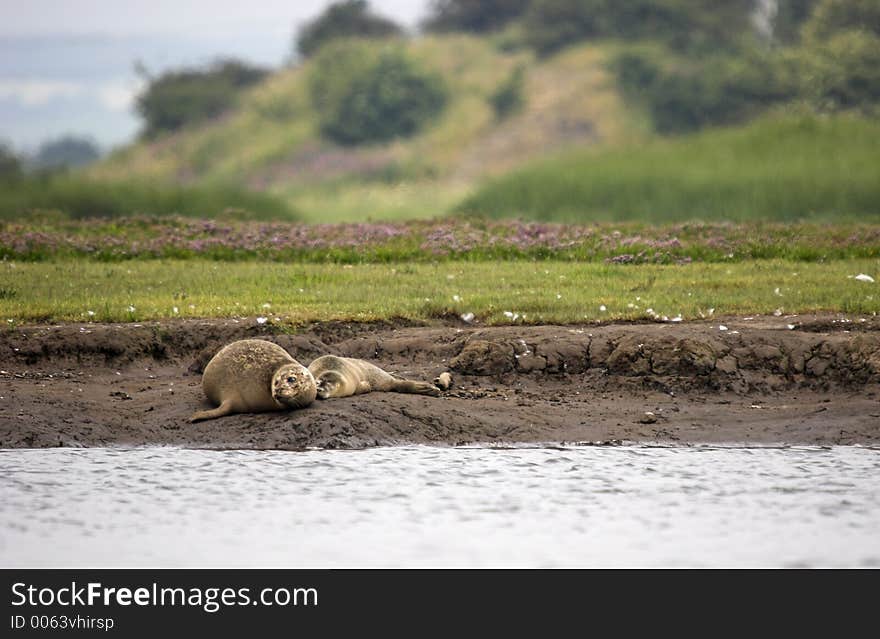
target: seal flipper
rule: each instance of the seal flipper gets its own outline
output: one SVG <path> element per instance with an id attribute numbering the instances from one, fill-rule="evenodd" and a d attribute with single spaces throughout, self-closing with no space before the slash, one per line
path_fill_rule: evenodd
<path id="1" fill-rule="evenodd" d="M 193 414 L 189 420 L 190 423 L 222 417 L 233 413 L 232 406 L 233 402 L 228 399 L 221 403 L 218 407 L 210 410 L 202 411 Z"/>
<path id="2" fill-rule="evenodd" d="M 403 393 L 426 395 L 437 397 L 441 395 L 441 389 L 429 383 L 425 382 L 403 379 L 397 379 L 390 391 L 394 392 Z"/>

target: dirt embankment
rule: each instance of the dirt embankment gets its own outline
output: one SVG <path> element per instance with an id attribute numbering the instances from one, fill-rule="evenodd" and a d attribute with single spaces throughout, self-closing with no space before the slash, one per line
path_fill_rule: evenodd
<path id="1" fill-rule="evenodd" d="M 198 320 L 116 325 L 82 324 L 16 327 L 0 334 L 0 447 L 167 445 L 220 448 L 347 448 L 406 443 L 617 442 L 799 444 L 880 444 L 880 322 L 875 318 L 822 316 L 731 318 L 704 322 L 562 326 L 417 326 L 402 322 L 367 324 L 326 323 L 289 335 L 250 320 Z M 455 387 L 441 398 L 378 393 L 321 402 L 300 411 L 235 416 L 189 425 L 188 415 L 208 405 L 199 386 L 201 368 L 222 345 L 244 337 L 261 337 L 279 343 L 305 364 L 323 353 L 366 358 L 393 372 L 430 380 L 445 369 L 454 372 Z"/>

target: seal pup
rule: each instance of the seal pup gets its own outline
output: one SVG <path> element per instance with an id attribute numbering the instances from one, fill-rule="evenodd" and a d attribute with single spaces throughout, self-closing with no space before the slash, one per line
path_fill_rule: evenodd
<path id="1" fill-rule="evenodd" d="M 198 412 L 192 415 L 189 421 L 193 422 L 216 418 L 235 413 L 277 411 L 308 406 L 316 399 L 316 381 L 308 369 L 290 355 L 286 350 L 274 343 L 257 339 L 246 339 L 233 342 L 225 346 L 209 361 L 203 373 L 202 386 L 207 397 L 218 408 Z"/>
<path id="2" fill-rule="evenodd" d="M 376 391 L 420 394 L 434 396 L 441 395 L 441 389 L 434 385 L 426 382 L 405 379 L 391 374 L 365 360 L 328 355 L 316 358 L 307 368 L 317 382 L 317 399 L 345 397 Z"/>

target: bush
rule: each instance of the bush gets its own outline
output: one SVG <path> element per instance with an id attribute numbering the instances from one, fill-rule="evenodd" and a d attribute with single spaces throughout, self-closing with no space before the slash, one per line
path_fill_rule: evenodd
<path id="1" fill-rule="evenodd" d="M 654 88 L 662 73 L 660 68 L 648 54 L 635 51 L 624 51 L 613 58 L 610 64 L 610 69 L 615 75 L 621 91 L 629 98 L 642 99 Z"/>
<path id="2" fill-rule="evenodd" d="M 804 33 L 806 40 L 814 42 L 830 38 L 836 33 L 842 31 L 860 30 L 880 36 L 880 0 L 821 0 L 814 9 L 811 16 L 804 26 Z"/>
<path id="3" fill-rule="evenodd" d="M 872 112 L 880 102 L 880 38 L 869 32 L 855 30 L 835 33 L 828 41 L 800 52 L 801 65 L 806 71 L 801 74 L 803 95 L 819 110 L 833 111 L 844 109 L 858 109 L 868 113 Z"/>
<path id="4" fill-rule="evenodd" d="M 525 102 L 524 89 L 524 67 L 518 66 L 510 75 L 496 90 L 489 98 L 490 103 L 497 119 L 501 120 L 520 110 L 523 106 Z"/>
<path id="5" fill-rule="evenodd" d="M 39 169 L 56 169 L 70 167 L 82 166 L 95 161 L 100 157 L 100 152 L 93 140 L 72 136 L 66 136 L 43 143 L 40 147 L 33 160 L 34 166 Z"/>
<path id="6" fill-rule="evenodd" d="M 156 78 L 150 78 L 147 87 L 137 98 L 136 109 L 146 122 L 142 135 L 146 138 L 152 138 L 162 133 L 175 131 L 189 124 L 196 123 L 219 115 L 230 108 L 241 90 L 258 82 L 266 76 L 267 71 L 233 60 L 218 61 L 206 69 L 189 69 L 167 72 Z"/>
<path id="7" fill-rule="evenodd" d="M 21 163 L 19 157 L 15 154 L 11 148 L 0 142 L 0 182 L 9 182 L 16 181 L 22 177 L 23 173 Z"/>
<path id="8" fill-rule="evenodd" d="M 717 55 L 695 64 L 679 61 L 666 55 L 667 65 L 662 67 L 654 61 L 656 54 L 631 50 L 618 55 L 611 63 L 611 69 L 615 73 L 622 92 L 630 99 L 645 106 L 657 131 L 664 133 L 681 133 L 695 130 L 707 125 L 725 124 L 744 121 L 772 105 L 796 97 L 798 90 L 793 74 L 780 58 L 769 52 L 738 56 Z"/>
<path id="9" fill-rule="evenodd" d="M 402 29 L 393 21 L 371 13 L 366 0 L 345 0 L 331 4 L 318 18 L 303 27 L 297 36 L 296 49 L 301 56 L 308 57 L 314 54 L 325 44 L 335 39 L 356 37 L 369 38 L 394 36 L 402 34 Z"/>
<path id="10" fill-rule="evenodd" d="M 753 8 L 751 0 L 732 0 L 722 3 L 711 0 L 634 0 L 623 2 L 612 0 L 533 0 L 524 18 L 529 41 L 539 54 L 546 55 L 579 41 L 597 38 L 610 38 L 658 40 L 680 50 L 700 49 L 713 51 L 720 48 L 733 49 L 752 28 L 750 17 Z"/>
<path id="11" fill-rule="evenodd" d="M 321 49 L 313 59 L 309 79 L 309 94 L 312 104 L 323 120 L 330 117 L 330 113 L 338 108 L 352 85 L 359 78 L 363 77 L 378 61 L 380 49 L 363 40 L 351 39 L 332 42 Z"/>
<path id="12" fill-rule="evenodd" d="M 341 144 L 350 145 L 383 141 L 412 135 L 443 110 L 447 99 L 447 89 L 440 78 L 419 69 L 400 51 L 388 51 L 380 54 L 372 62 L 369 56 L 358 57 L 364 46 L 352 42 L 348 47 L 337 47 L 327 56 L 323 55 L 314 68 L 311 85 L 313 101 L 321 116 L 321 131 L 328 138 Z"/>
<path id="13" fill-rule="evenodd" d="M 801 31 L 806 20 L 810 18 L 812 12 L 818 0 L 778 0 L 776 13 L 772 21 L 773 39 L 778 42 L 785 44 L 796 43 L 800 38 Z"/>
<path id="14" fill-rule="evenodd" d="M 430 7 L 430 14 L 423 24 L 425 30 L 435 32 L 460 31 L 482 33 L 496 30 L 523 14 L 529 4 L 529 0 L 432 0 Z"/>

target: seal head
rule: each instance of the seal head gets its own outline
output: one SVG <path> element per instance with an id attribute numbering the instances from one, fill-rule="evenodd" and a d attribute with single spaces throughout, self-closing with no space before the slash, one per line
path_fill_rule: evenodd
<path id="1" fill-rule="evenodd" d="M 272 398 L 280 404 L 292 408 L 303 408 L 314 402 L 317 395 L 317 385 L 315 379 L 309 370 L 297 362 L 293 362 L 284 365 L 277 369 L 273 375 L 271 383 Z"/>

